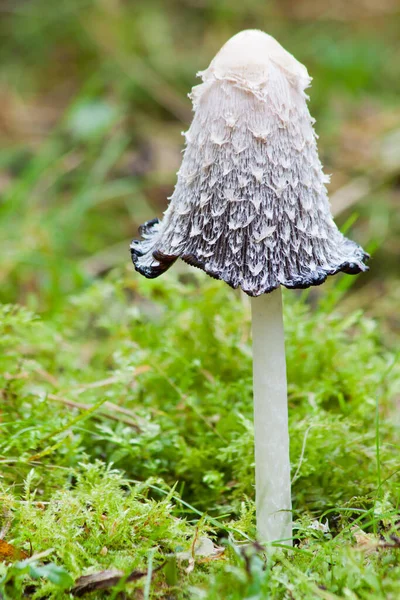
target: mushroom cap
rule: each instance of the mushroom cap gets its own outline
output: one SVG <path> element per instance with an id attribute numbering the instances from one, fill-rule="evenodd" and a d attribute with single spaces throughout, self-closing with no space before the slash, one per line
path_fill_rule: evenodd
<path id="1" fill-rule="evenodd" d="M 265 82 L 268 76 L 270 60 L 280 66 L 293 82 L 297 81 L 304 88 L 308 86 L 311 80 L 305 66 L 298 61 L 271 36 L 259 30 L 245 30 L 235 35 L 227 41 L 211 62 L 207 70 L 203 71 L 201 75 L 206 82 L 209 78 L 225 79 L 241 77 L 245 80 L 255 83 Z"/>
<path id="2" fill-rule="evenodd" d="M 194 118 L 186 135 L 186 147 L 176 186 L 162 221 L 152 220 L 140 227 L 142 238 L 131 243 L 132 260 L 137 271 L 149 278 L 160 276 L 178 257 L 254 297 L 269 292 L 281 285 L 291 288 L 302 288 L 321 284 L 327 277 L 341 271 L 354 274 L 368 269 L 364 262 L 369 257 L 360 246 L 344 237 L 337 228 L 332 218 L 325 184 L 329 179 L 324 174 L 319 160 L 313 123 L 307 107 L 305 89 L 311 83 L 307 70 L 272 37 L 260 31 L 251 30 L 238 33 L 225 44 L 206 70 L 199 74 L 204 82 L 192 89 Z"/>

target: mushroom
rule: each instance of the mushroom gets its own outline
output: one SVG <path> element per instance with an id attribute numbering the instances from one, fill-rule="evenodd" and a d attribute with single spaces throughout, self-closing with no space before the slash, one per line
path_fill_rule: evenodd
<path id="1" fill-rule="evenodd" d="M 328 276 L 341 272 L 356 274 L 369 268 L 364 264 L 368 257 L 361 247 L 343 236 L 332 219 L 325 185 L 328 181 L 319 159 L 312 117 L 309 113 L 305 91 L 311 80 L 306 69 L 272 37 L 258 30 L 245 30 L 232 37 L 221 49 L 206 70 L 200 73 L 203 83 L 194 87 L 191 94 L 195 116 L 186 135 L 186 147 L 176 186 L 162 222 L 155 218 L 140 227 L 142 238 L 131 243 L 132 260 L 137 271 L 148 278 L 158 277 L 179 258 L 251 296 L 252 314 L 257 533 L 260 541 L 292 544 L 292 527 L 287 392 L 281 288 L 306 288 L 323 283 Z"/>

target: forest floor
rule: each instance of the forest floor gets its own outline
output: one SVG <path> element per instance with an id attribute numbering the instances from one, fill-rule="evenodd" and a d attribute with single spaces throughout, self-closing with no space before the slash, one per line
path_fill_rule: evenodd
<path id="1" fill-rule="evenodd" d="M 399 13 L 389 0 L 382 0 L 377 8 L 365 0 L 353 0 L 323 19 L 310 2 L 253 2 L 243 7 L 220 0 L 161 4 L 155 0 L 132 3 L 113 0 L 55 3 L 33 2 L 0 3 L 2 44 L 0 184 L 0 598 L 149 598 L 216 600 L 313 599 L 396 600 L 400 595 L 399 320 L 400 144 L 400 57 L 398 47 Z M 293 493 L 294 547 L 260 547 L 255 538 L 250 313 L 248 298 L 182 264 L 158 280 L 144 281 L 130 266 L 129 243 L 140 223 L 162 213 L 173 187 L 182 149 L 181 131 L 191 122 L 191 106 L 186 94 L 223 41 L 243 27 L 265 28 L 307 66 L 314 79 L 310 94 L 310 111 L 317 119 L 321 159 L 331 177 L 332 210 L 341 229 L 371 252 L 370 273 L 356 277 L 338 275 L 313 292 L 284 292 Z"/>

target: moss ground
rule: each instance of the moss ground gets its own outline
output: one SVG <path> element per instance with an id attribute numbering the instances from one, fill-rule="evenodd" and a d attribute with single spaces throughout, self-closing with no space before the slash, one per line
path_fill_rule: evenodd
<path id="1" fill-rule="evenodd" d="M 399 12 L 396 2 L 282 0 L 265 2 L 123 0 L 0 1 L 0 103 L 0 598 L 7 600 L 86 597 L 90 598 L 272 600 L 396 600 L 400 597 L 399 428 L 399 248 L 400 114 Z M 190 104 L 185 96 L 214 53 L 230 35 L 248 26 L 267 30 L 307 66 L 314 79 L 309 106 L 317 121 L 321 159 L 332 178 L 330 193 L 338 225 L 372 253 L 371 272 L 361 277 L 338 276 L 311 293 L 284 292 L 289 392 L 295 547 L 260 548 L 255 542 L 250 319 L 248 299 L 180 264 L 159 280 L 143 281 L 130 266 L 128 246 L 140 222 L 163 213 L 181 157 L 182 131 L 191 119 Z"/>

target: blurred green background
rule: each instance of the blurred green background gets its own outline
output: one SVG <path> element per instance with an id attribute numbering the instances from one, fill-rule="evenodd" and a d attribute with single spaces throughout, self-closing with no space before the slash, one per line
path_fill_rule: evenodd
<path id="1" fill-rule="evenodd" d="M 129 240 L 136 236 L 137 224 L 164 211 L 180 164 L 183 141 L 181 133 L 191 121 L 191 105 L 186 93 L 197 83 L 196 72 L 205 68 L 223 43 L 242 28 L 259 28 L 275 36 L 282 45 L 306 65 L 313 78 L 309 110 L 317 120 L 320 154 L 326 172 L 333 174 L 330 189 L 333 210 L 340 227 L 347 223 L 351 236 L 373 253 L 370 273 L 357 282 L 358 293 L 347 301 L 387 317 L 390 331 L 399 327 L 398 312 L 400 293 L 396 278 L 399 264 L 400 136 L 400 3 L 395 0 L 252 0 L 241 2 L 229 0 L 0 0 L 1 67 L 0 86 L 0 193 L 0 301 L 24 303 L 37 312 L 51 312 L 62 307 L 65 296 L 78 291 L 117 265 L 129 267 Z"/>

